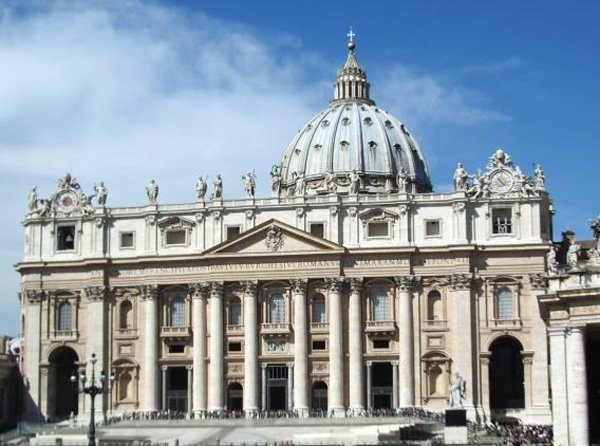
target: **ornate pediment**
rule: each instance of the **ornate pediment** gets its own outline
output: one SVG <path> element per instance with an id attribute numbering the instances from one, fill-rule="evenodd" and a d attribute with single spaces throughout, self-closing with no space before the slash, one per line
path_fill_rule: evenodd
<path id="1" fill-rule="evenodd" d="M 162 232 L 168 229 L 179 229 L 190 230 L 194 225 L 195 227 L 195 222 L 191 220 L 175 216 L 168 217 L 163 217 L 157 221 L 157 225 Z"/>
<path id="2" fill-rule="evenodd" d="M 386 221 L 395 221 L 399 216 L 395 213 L 385 209 L 379 208 L 375 208 L 363 212 L 358 215 L 364 225 L 365 224 L 372 221 L 376 222 L 379 221 L 385 222 Z"/>
<path id="3" fill-rule="evenodd" d="M 290 254 L 296 254 L 326 252 L 343 252 L 344 248 L 337 244 L 315 236 L 276 220 L 272 219 L 243 233 L 234 240 L 224 242 L 207 251 L 204 255 L 229 255 L 236 254 L 245 255 L 258 254 L 273 255 L 281 253 Z"/>
<path id="4" fill-rule="evenodd" d="M 63 177 L 59 178 L 57 188 L 53 194 L 47 199 L 37 197 L 37 188 L 32 189 L 29 195 L 28 200 L 29 212 L 28 217 L 32 217 L 43 218 L 57 216 L 85 215 L 92 214 L 94 210 L 92 203 L 92 199 L 94 195 L 88 197 L 82 190 L 80 185 L 70 173 L 66 173 Z"/>

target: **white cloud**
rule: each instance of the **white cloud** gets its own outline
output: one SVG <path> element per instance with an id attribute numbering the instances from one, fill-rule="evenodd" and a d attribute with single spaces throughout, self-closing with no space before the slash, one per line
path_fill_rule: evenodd
<path id="1" fill-rule="evenodd" d="M 402 65 L 395 65 L 377 78 L 376 84 L 381 88 L 385 85 L 386 95 L 386 107 L 402 116 L 410 116 L 411 121 L 417 124 L 425 123 L 429 125 L 438 124 L 469 125 L 493 121 L 505 121 L 510 119 L 506 114 L 490 110 L 486 106 L 484 97 L 478 92 L 458 85 L 445 83 L 442 79 L 431 74 L 420 73 L 413 69 Z"/>
<path id="2" fill-rule="evenodd" d="M 109 205 L 143 204 L 147 180 L 155 177 L 161 186 L 160 202 L 192 201 L 196 176 L 220 172 L 224 179 L 225 198 L 242 196 L 241 173 L 247 169 L 256 169 L 259 179 L 258 194 L 268 195 L 268 169 L 280 160 L 286 145 L 301 126 L 328 101 L 333 72 L 321 55 L 304 50 L 296 36 L 286 36 L 266 42 L 259 35 L 245 31 L 238 25 L 181 9 L 171 9 L 140 1 L 131 1 L 31 3 L 15 12 L 15 3 L 0 10 L 0 192 L 3 197 L 3 217 L 0 221 L 0 242 L 4 248 L 0 257 L 0 287 L 4 292 L 0 306 L 0 327 L 10 334 L 17 334 L 16 301 L 13 297 L 18 289 L 18 277 L 10 267 L 21 255 L 23 237 L 19 223 L 25 212 L 27 191 L 36 184 L 42 197 L 52 194 L 57 178 L 69 170 L 89 192 L 93 183 L 103 179 L 109 188 Z M 468 123 L 504 118 L 471 105 L 473 94 L 457 87 L 444 87 L 431 76 L 418 76 L 407 69 L 393 69 L 376 82 L 378 92 L 385 85 L 392 90 L 385 96 L 399 98 L 388 105 L 394 113 L 432 119 L 437 122 Z"/>

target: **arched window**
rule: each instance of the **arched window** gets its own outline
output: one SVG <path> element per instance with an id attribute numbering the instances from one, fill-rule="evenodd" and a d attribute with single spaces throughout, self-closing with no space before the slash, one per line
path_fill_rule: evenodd
<path id="1" fill-rule="evenodd" d="M 269 301 L 269 323 L 276 323 L 280 324 L 285 322 L 285 303 L 283 295 L 278 293 L 270 296 Z"/>
<path id="2" fill-rule="evenodd" d="M 321 323 L 326 322 L 326 312 L 325 299 L 322 294 L 318 294 L 313 297 L 312 302 L 312 322 L 317 323 Z"/>
<path id="3" fill-rule="evenodd" d="M 514 318 L 513 301 L 513 296 L 511 290 L 505 287 L 503 287 L 496 290 L 496 301 L 497 319 L 502 320 L 509 320 Z"/>
<path id="4" fill-rule="evenodd" d="M 125 400 L 129 397 L 129 388 L 132 381 L 132 377 L 129 372 L 125 371 L 120 376 L 119 380 L 118 397 L 120 401 Z"/>
<path id="5" fill-rule="evenodd" d="M 436 320 L 443 320 L 443 315 L 442 300 L 440 292 L 436 290 L 432 290 L 434 291 L 429 292 L 427 302 L 427 319 L 431 321 Z"/>
<path id="6" fill-rule="evenodd" d="M 67 302 L 62 302 L 58 308 L 58 331 L 68 331 L 72 330 L 72 307 L 71 303 Z"/>
<path id="7" fill-rule="evenodd" d="M 442 384 L 443 374 L 441 368 L 437 365 L 435 365 L 430 368 L 428 375 L 428 385 L 429 395 L 439 394 L 443 392 L 445 395 L 445 391 Z"/>
<path id="8" fill-rule="evenodd" d="M 119 325 L 119 329 L 129 329 L 133 328 L 133 310 L 131 301 L 125 300 L 120 304 Z"/>
<path id="9" fill-rule="evenodd" d="M 170 326 L 177 327 L 181 327 L 186 325 L 186 321 L 185 300 L 180 296 L 176 296 L 171 300 L 170 305 Z"/>
<path id="10" fill-rule="evenodd" d="M 240 297 L 235 296 L 230 299 L 229 304 L 229 324 L 231 325 L 238 326 L 242 325 L 242 307 Z"/>
<path id="11" fill-rule="evenodd" d="M 373 306 L 373 321 L 387 321 L 391 320 L 391 315 L 390 298 L 387 292 L 383 290 L 376 293 L 372 298 Z"/>

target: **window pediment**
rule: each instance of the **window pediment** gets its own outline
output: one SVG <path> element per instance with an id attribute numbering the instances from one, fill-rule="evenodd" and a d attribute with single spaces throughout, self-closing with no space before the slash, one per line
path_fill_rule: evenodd
<path id="1" fill-rule="evenodd" d="M 380 208 L 372 209 L 359 214 L 359 217 L 364 227 L 368 222 L 393 222 L 399 217 L 396 213 Z"/>
<path id="2" fill-rule="evenodd" d="M 157 224 L 161 231 L 162 232 L 173 229 L 181 229 L 189 231 L 196 225 L 194 221 L 179 217 L 173 217 L 165 217 L 159 220 Z"/>

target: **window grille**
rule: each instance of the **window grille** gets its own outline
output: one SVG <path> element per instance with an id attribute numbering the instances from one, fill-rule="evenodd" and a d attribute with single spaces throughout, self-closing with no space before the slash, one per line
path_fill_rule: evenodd
<path id="1" fill-rule="evenodd" d="M 270 296 L 269 303 L 269 309 L 270 323 L 275 323 L 280 324 L 285 322 L 285 305 L 284 298 L 282 294 L 274 294 Z"/>
<path id="2" fill-rule="evenodd" d="M 507 288 L 499 288 L 496 295 L 497 303 L 497 319 L 502 320 L 508 320 L 513 319 L 514 314 L 513 311 L 513 299 L 512 292 Z"/>
<path id="3" fill-rule="evenodd" d="M 388 294 L 384 291 L 380 291 L 373 296 L 373 321 L 387 321 L 391 320 L 390 313 L 390 299 Z"/>
<path id="4" fill-rule="evenodd" d="M 58 331 L 70 331 L 72 328 L 72 305 L 68 302 L 64 302 L 59 305 L 58 312 Z"/>
<path id="5" fill-rule="evenodd" d="M 171 300 L 170 307 L 170 325 L 174 327 L 181 327 L 186 325 L 185 314 L 185 301 L 181 296 L 177 296 Z"/>

